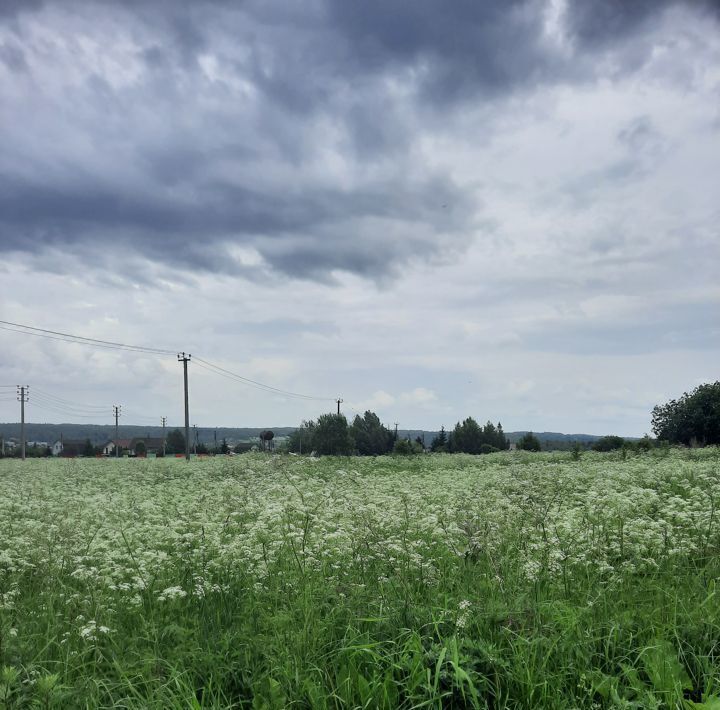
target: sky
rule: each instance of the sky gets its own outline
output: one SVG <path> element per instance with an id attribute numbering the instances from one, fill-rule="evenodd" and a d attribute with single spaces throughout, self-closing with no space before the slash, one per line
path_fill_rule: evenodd
<path id="1" fill-rule="evenodd" d="M 4 0 L 0 5 L 0 320 L 94 338 L 190 353 L 190 420 L 199 426 L 291 426 L 334 409 L 337 397 L 349 418 L 368 409 L 401 428 L 447 429 L 466 417 L 502 422 L 504 429 L 640 436 L 650 431 L 651 408 L 718 376 L 720 324 L 720 4 L 715 0 L 520 0 L 276 1 Z M 112 404 L 123 405 L 123 424 L 182 423 L 182 367 L 175 356 L 94 348 L 0 329 L 0 385 L 29 384 L 28 421 L 112 423 Z M 251 387 L 209 371 L 197 357 L 247 378 L 312 399 Z M 11 387 L 0 388 L 0 421 L 18 421 L 19 407 Z"/>

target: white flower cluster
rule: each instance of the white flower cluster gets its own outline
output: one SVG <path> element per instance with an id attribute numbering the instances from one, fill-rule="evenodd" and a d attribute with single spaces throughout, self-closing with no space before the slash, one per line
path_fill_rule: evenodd
<path id="1" fill-rule="evenodd" d="M 689 458 L 681 452 L 621 459 L 587 453 L 580 462 L 559 456 L 516 452 L 474 457 L 460 455 L 423 457 L 413 462 L 387 457 L 348 460 L 340 470 L 335 460 L 253 456 L 186 462 L 163 458 L 148 462 L 92 460 L 66 461 L 36 459 L 23 466 L 10 458 L 0 461 L 3 495 L 0 499 L 0 611 L 15 608 L 28 576 L 46 579 L 46 595 L 61 596 L 68 614 L 104 615 L 106 609 L 138 609 L 145 605 L 183 599 L 199 601 L 228 592 L 231 579 L 260 592 L 280 578 L 290 594 L 299 577 L 319 574 L 339 596 L 371 584 L 391 592 L 399 575 L 432 588 L 452 565 L 482 563 L 490 572 L 489 581 L 501 587 L 510 579 L 563 581 L 592 574 L 607 585 L 620 578 L 711 553 L 719 532 L 720 474 L 716 453 L 710 450 Z M 105 631 L 90 621 L 81 627 L 80 637 L 92 641 Z M 470 618 L 470 606 L 458 609 L 457 626 L 461 630 Z"/>

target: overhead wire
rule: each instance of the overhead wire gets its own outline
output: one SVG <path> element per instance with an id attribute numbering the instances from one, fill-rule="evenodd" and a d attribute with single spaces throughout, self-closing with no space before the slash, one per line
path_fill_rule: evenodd
<path id="1" fill-rule="evenodd" d="M 30 402 L 29 404 L 35 407 L 56 413 L 65 414 L 75 417 L 90 419 L 103 419 L 107 416 L 99 413 L 91 414 L 84 414 L 68 410 L 55 407 L 44 402 L 40 403 L 34 402 Z"/>
<path id="2" fill-rule="evenodd" d="M 243 376 L 214 364 L 199 357 L 195 356 L 193 362 L 204 368 L 212 371 L 221 376 L 238 381 L 249 386 L 255 387 L 269 392 L 285 396 L 308 400 L 321 401 L 336 401 L 332 398 L 326 397 L 321 397 L 294 392 L 271 386 Z"/>
<path id="3" fill-rule="evenodd" d="M 174 355 L 176 351 L 146 346 L 141 346 L 131 345 L 113 341 L 109 341 L 70 334 L 59 331 L 50 330 L 2 320 L 0 320 L 0 328 L 14 332 L 16 332 L 59 340 L 116 349 L 142 352 L 155 354 Z"/>
<path id="4" fill-rule="evenodd" d="M 0 320 L 0 329 L 12 332 L 71 343 L 118 350 L 160 355 L 175 355 L 178 351 L 159 348 L 133 345 L 75 335 L 58 331 L 31 326 L 4 320 Z M 335 401 L 335 398 L 317 396 L 285 390 L 244 376 L 196 356 L 191 361 L 204 369 L 231 380 L 270 393 L 310 401 Z M 15 385 L 6 385 L 6 387 L 15 387 Z"/>
<path id="5" fill-rule="evenodd" d="M 35 387 L 31 388 L 31 394 L 36 398 L 39 396 L 43 398 L 55 401 L 59 404 L 63 404 L 75 408 L 89 410 L 101 410 L 103 411 L 111 409 L 109 405 L 90 405 L 78 403 L 57 396 Z"/>

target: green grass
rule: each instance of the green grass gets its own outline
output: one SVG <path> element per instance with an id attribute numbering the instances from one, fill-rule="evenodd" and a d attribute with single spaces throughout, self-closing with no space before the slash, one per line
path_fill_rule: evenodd
<path id="1" fill-rule="evenodd" d="M 255 455 L 200 461 L 0 461 L 0 708 L 50 707 L 61 708 L 720 708 L 720 577 L 718 516 L 720 457 L 716 449 L 697 451 L 655 451 L 638 456 L 586 454 L 577 462 L 568 454 L 501 453 L 480 457 L 438 455 L 403 458 L 313 460 Z"/>

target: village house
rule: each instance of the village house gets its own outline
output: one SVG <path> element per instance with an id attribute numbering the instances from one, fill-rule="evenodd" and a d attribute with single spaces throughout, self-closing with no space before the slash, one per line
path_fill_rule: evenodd
<path id="1" fill-rule="evenodd" d="M 60 439 L 53 443 L 51 450 L 52 455 L 55 456 L 74 457 L 82 455 L 87 444 L 87 440 L 83 439 Z"/>
<path id="2" fill-rule="evenodd" d="M 130 456 L 158 455 L 163 453 L 164 439 L 161 437 L 136 437 L 131 439 L 120 439 L 116 440 L 119 448 L 119 454 L 123 456 L 123 452 L 127 451 Z M 104 456 L 114 456 L 116 442 L 110 439 L 103 447 L 102 451 Z"/>

